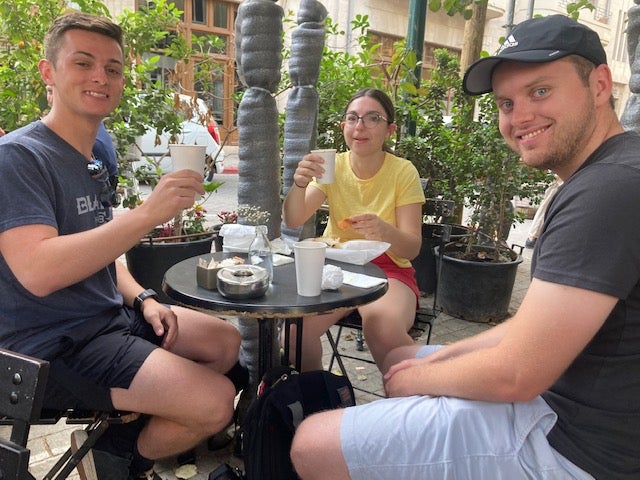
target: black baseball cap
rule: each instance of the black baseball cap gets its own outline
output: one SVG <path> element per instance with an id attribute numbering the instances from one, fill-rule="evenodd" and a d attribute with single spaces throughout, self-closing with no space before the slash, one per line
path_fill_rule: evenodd
<path id="1" fill-rule="evenodd" d="M 479 95 L 492 91 L 492 75 L 498 64 L 507 60 L 534 63 L 544 63 L 556 60 L 572 54 L 580 55 L 598 66 L 607 63 L 606 55 L 598 34 L 593 30 L 564 15 L 552 15 L 529 19 L 515 26 L 498 51 L 496 55 L 482 58 L 473 63 L 466 72 L 463 79 L 463 88 L 466 93 L 472 95 Z"/>

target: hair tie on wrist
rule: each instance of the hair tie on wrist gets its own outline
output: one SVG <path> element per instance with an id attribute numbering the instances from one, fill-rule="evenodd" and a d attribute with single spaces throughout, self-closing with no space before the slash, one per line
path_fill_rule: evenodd
<path id="1" fill-rule="evenodd" d="M 300 186 L 294 179 L 294 182 L 293 182 L 298 188 L 302 189 L 306 189 L 308 185 L 308 184 L 305 186 Z"/>

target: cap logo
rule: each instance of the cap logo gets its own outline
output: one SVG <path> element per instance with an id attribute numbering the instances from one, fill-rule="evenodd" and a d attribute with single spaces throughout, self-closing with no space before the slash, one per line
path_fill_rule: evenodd
<path id="1" fill-rule="evenodd" d="M 505 49 L 518 46 L 518 42 L 513 35 L 510 35 L 504 42 L 497 53 L 497 55 L 500 55 Z"/>

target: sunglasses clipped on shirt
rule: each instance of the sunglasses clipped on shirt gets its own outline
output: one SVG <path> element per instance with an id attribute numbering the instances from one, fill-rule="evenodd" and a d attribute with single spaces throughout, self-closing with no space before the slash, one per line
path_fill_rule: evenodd
<path id="1" fill-rule="evenodd" d="M 93 160 L 87 164 L 88 173 L 93 179 L 102 183 L 102 188 L 100 194 L 100 200 L 102 205 L 106 208 L 111 207 L 115 207 L 119 204 L 116 193 L 118 180 L 117 175 L 113 175 L 109 176 L 108 171 L 101 160 L 93 158 Z"/>
<path id="2" fill-rule="evenodd" d="M 364 128 L 369 129 L 374 128 L 383 122 L 388 123 L 388 119 L 380 114 L 375 112 L 371 112 L 364 115 L 363 116 L 359 116 L 354 113 L 348 113 L 344 115 L 343 120 L 346 126 L 352 128 L 356 127 L 359 121 L 362 121 Z"/>

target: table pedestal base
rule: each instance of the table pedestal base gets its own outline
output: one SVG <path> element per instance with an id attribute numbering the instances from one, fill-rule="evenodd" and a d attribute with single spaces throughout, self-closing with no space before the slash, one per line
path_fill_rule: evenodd
<path id="1" fill-rule="evenodd" d="M 279 340 L 276 325 L 277 320 L 270 318 L 262 318 L 258 320 L 260 341 L 258 347 L 258 378 L 262 379 L 263 374 L 273 367 L 273 363 L 274 352 L 279 352 Z M 295 366 L 296 370 L 301 371 L 301 367 L 302 331 L 303 327 L 302 317 L 288 318 L 284 320 L 284 327 L 285 331 L 284 338 L 284 353 L 281 361 L 283 365 L 289 364 L 290 352 L 290 327 L 293 323 L 296 327 L 296 339 Z"/>

